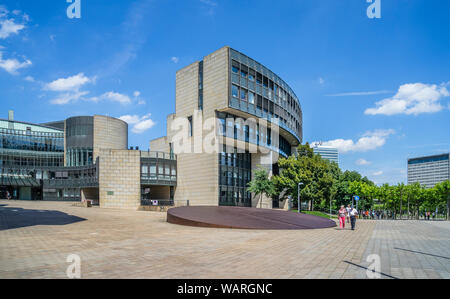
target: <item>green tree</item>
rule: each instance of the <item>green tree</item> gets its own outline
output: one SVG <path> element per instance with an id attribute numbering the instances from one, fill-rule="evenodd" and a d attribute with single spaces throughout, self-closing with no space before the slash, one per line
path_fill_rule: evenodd
<path id="1" fill-rule="evenodd" d="M 332 188 L 334 183 L 334 176 L 339 176 L 339 171 L 329 161 L 322 159 L 319 155 L 315 155 L 313 151 L 308 144 L 298 146 L 298 157 L 292 156 L 288 158 L 281 158 L 278 162 L 280 170 L 280 175 L 272 177 L 272 181 L 275 187 L 275 194 L 281 197 L 291 196 L 296 203 L 299 192 L 299 183 L 303 183 L 300 192 L 300 196 L 302 200 L 307 200 L 310 204 L 310 209 L 313 210 L 317 207 L 325 208 L 329 203 L 335 193 Z"/>
<path id="2" fill-rule="evenodd" d="M 447 221 L 450 221 L 450 180 L 447 180 L 435 186 L 436 192 L 436 194 L 439 198 L 439 202 L 441 202 L 441 204 L 446 205 L 446 217 Z"/>
<path id="3" fill-rule="evenodd" d="M 248 185 L 248 191 L 254 193 L 255 195 L 260 197 L 260 206 L 262 209 L 262 197 L 264 193 L 269 198 L 273 196 L 274 192 L 274 187 L 269 177 L 267 170 L 263 169 L 259 169 L 254 172 L 254 178 Z"/>

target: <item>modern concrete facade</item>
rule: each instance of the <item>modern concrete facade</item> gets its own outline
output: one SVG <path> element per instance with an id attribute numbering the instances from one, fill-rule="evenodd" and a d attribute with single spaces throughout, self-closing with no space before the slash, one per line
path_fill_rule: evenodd
<path id="1" fill-rule="evenodd" d="M 337 148 L 330 147 L 326 146 L 318 145 L 313 145 L 313 149 L 315 154 L 319 154 L 322 158 L 331 161 L 329 162 L 334 162 L 338 164 L 339 164 L 339 152 Z"/>
<path id="2" fill-rule="evenodd" d="M 258 198 L 247 192 L 247 184 L 251 181 L 254 170 L 264 167 L 272 176 L 278 169 L 276 165 L 279 155 L 284 156 L 295 154 L 295 150 L 302 140 L 302 111 L 298 98 L 289 86 L 279 77 L 261 64 L 243 54 L 228 47 L 225 47 L 178 71 L 176 75 L 176 113 L 167 117 L 167 136 L 150 142 L 150 150 L 172 150 L 177 156 L 178 179 L 174 198 L 176 204 L 184 204 L 188 199 L 192 205 L 230 205 L 268 208 L 285 207 L 285 202 L 264 198 L 259 203 Z"/>
<path id="3" fill-rule="evenodd" d="M 430 156 L 408 159 L 408 184 L 412 184 L 417 182 L 424 186 L 428 188 L 433 188 L 437 184 L 446 180 L 450 180 L 450 153 L 446 154 Z"/>
<path id="4" fill-rule="evenodd" d="M 256 169 L 265 168 L 270 176 L 278 174 L 278 158 L 296 154 L 296 148 L 302 141 L 302 109 L 298 98 L 289 86 L 279 77 L 260 63 L 239 52 L 228 47 L 224 47 L 176 72 L 176 112 L 167 117 L 167 135 L 150 142 L 150 152 L 128 149 L 128 124 L 121 120 L 106 116 L 78 116 L 41 125 L 35 125 L 12 121 L 14 113 L 10 113 L 10 119 L 1 121 L 0 172 L 0 193 L 13 194 L 14 198 L 61 201 L 90 201 L 105 208 L 137 209 L 144 205 L 173 205 L 236 206 L 269 208 L 287 208 L 287 201 L 256 196 L 247 190 Z"/>
<path id="5" fill-rule="evenodd" d="M 9 120 L 0 120 L 0 198 L 6 198 L 24 200 L 71 201 L 90 201 L 105 208 L 137 209 L 142 205 L 150 204 L 150 200 L 162 200 L 163 204 L 169 205 L 173 198 L 173 189 L 176 185 L 176 156 L 168 153 L 152 152 L 144 152 L 136 150 L 128 150 L 128 124 L 122 120 L 104 116 L 87 116 L 73 117 L 66 120 L 39 125 L 13 121 L 13 113 L 9 113 Z"/>

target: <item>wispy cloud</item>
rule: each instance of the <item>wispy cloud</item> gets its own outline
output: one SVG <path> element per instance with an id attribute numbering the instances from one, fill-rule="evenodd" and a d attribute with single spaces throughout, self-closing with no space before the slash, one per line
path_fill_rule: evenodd
<path id="1" fill-rule="evenodd" d="M 218 3 L 216 1 L 210 0 L 200 0 L 201 3 L 205 6 L 206 10 L 206 14 L 212 16 L 215 14 L 215 11 L 218 6 Z"/>
<path id="2" fill-rule="evenodd" d="M 434 84 L 415 83 L 413 84 L 407 84 L 400 86 L 398 92 L 393 97 L 385 99 L 376 103 L 374 108 L 370 108 L 365 111 L 365 115 L 388 115 L 388 116 L 401 114 L 410 115 L 418 115 L 424 113 L 433 113 L 438 112 L 444 109 L 440 102 L 442 98 L 450 96 L 447 86 L 450 82 L 449 82 L 438 85 Z"/>
<path id="3" fill-rule="evenodd" d="M 95 82 L 95 78 L 90 78 L 84 75 L 84 73 L 79 73 L 79 74 L 65 78 L 61 78 L 53 81 L 47 84 L 44 89 L 52 91 L 78 91 L 84 84 Z"/>
<path id="4" fill-rule="evenodd" d="M 112 75 L 137 57 L 138 52 L 142 46 L 147 41 L 149 30 L 145 23 L 147 16 L 151 11 L 150 5 L 154 1 L 150 0 L 144 0 L 135 2 L 134 1 L 127 13 L 124 21 L 121 25 L 121 32 L 118 33 L 119 39 L 123 40 L 117 48 L 118 50 L 111 55 L 113 56 L 105 60 L 105 67 L 99 74 L 100 77 Z"/>
<path id="5" fill-rule="evenodd" d="M 373 176 L 379 176 L 383 175 L 383 171 L 378 171 L 374 173 L 373 172 Z"/>
<path id="6" fill-rule="evenodd" d="M 57 95 L 52 101 L 51 99 L 51 104 L 58 105 L 65 105 L 70 103 L 75 102 L 81 99 L 89 93 L 88 91 L 76 91 L 74 92 L 62 93 Z"/>
<path id="7" fill-rule="evenodd" d="M 152 114 L 148 114 L 143 116 L 133 115 L 125 115 L 119 118 L 122 120 L 126 122 L 130 125 L 133 126 L 132 131 L 133 133 L 137 134 L 141 134 L 155 126 L 157 124 L 150 118 Z"/>
<path id="8" fill-rule="evenodd" d="M 391 135 L 395 133 L 395 131 L 391 129 L 387 130 L 378 130 L 366 132 L 361 138 L 356 141 L 356 142 L 350 139 L 339 139 L 323 142 L 323 145 L 337 148 L 340 153 L 357 152 L 365 152 L 379 148 L 385 145 L 387 138 Z"/>
<path id="9" fill-rule="evenodd" d="M 0 39 L 5 39 L 13 35 L 17 35 L 22 30 L 26 27 L 26 24 L 29 20 L 29 16 L 21 11 L 19 10 L 14 10 L 13 12 L 9 12 L 6 6 L 0 5 Z"/>
<path id="10" fill-rule="evenodd" d="M 130 97 L 124 94 L 119 93 L 110 91 L 112 92 L 107 92 L 97 98 L 93 98 L 94 101 L 104 100 L 108 100 L 113 102 L 117 102 L 121 104 L 127 104 L 131 103 L 131 101 Z"/>
<path id="11" fill-rule="evenodd" d="M 173 57 L 172 56 L 171 61 L 176 64 L 179 62 L 179 58 L 177 57 Z"/>
<path id="12" fill-rule="evenodd" d="M 358 159 L 356 162 L 356 164 L 362 166 L 369 165 L 372 163 L 364 159 Z"/>
<path id="13" fill-rule="evenodd" d="M 0 52 L 0 68 L 13 75 L 17 75 L 19 70 L 21 69 L 30 67 L 32 64 L 31 60 L 27 59 L 26 59 L 22 62 L 14 58 L 10 59 L 4 59 L 3 56 L 3 52 Z"/>
<path id="14" fill-rule="evenodd" d="M 372 91 L 358 92 L 354 92 L 340 93 L 327 95 L 325 96 L 332 97 L 340 97 L 359 96 L 367 96 L 372 95 L 385 94 L 392 93 L 391 91 L 385 90 L 382 90 L 378 91 Z"/>
<path id="15" fill-rule="evenodd" d="M 25 25 L 29 20 L 28 15 L 24 14 L 20 10 L 16 10 L 11 13 L 8 10 L 4 5 L 0 5 L 0 39 L 7 39 L 13 35 L 17 35 L 26 27 Z M 32 65 L 32 61 L 22 56 L 22 62 L 16 58 L 4 58 L 4 51 L 0 51 L 0 68 L 13 75 L 18 75 L 18 70 L 30 67 Z M 0 46 L 0 50 L 5 50 L 6 47 Z M 21 21 L 16 21 L 17 18 L 21 18 Z"/>

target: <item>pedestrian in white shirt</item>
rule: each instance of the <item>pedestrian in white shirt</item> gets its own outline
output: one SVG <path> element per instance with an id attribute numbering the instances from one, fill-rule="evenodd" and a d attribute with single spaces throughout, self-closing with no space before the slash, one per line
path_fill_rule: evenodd
<path id="1" fill-rule="evenodd" d="M 353 207 L 350 212 L 349 214 L 350 214 L 351 229 L 354 230 L 355 230 L 356 220 L 356 216 L 358 215 L 358 211 Z"/>
<path id="2" fill-rule="evenodd" d="M 350 211 L 352 210 L 351 205 L 348 205 L 346 209 L 347 213 L 346 216 L 347 214 L 347 223 L 350 223 Z"/>

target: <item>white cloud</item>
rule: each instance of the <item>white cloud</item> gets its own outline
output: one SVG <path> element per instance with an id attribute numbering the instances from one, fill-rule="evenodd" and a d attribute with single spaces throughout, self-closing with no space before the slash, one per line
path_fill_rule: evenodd
<path id="1" fill-rule="evenodd" d="M 77 92 L 72 92 L 61 94 L 50 102 L 53 104 L 58 105 L 64 105 L 68 104 L 72 102 L 75 102 L 81 99 L 83 99 L 81 98 L 89 93 L 90 92 L 84 91 L 75 91 Z"/>
<path id="2" fill-rule="evenodd" d="M 136 91 L 133 93 L 134 97 L 138 97 L 142 94 L 138 91 Z"/>
<path id="3" fill-rule="evenodd" d="M 381 91 L 377 91 L 359 92 L 352 92 L 333 94 L 327 95 L 325 96 L 333 97 L 337 97 L 356 96 L 361 96 L 374 95 L 390 93 L 392 91 L 383 90 L 379 90 Z"/>
<path id="4" fill-rule="evenodd" d="M 31 82 L 35 82 L 35 80 L 32 76 L 28 76 L 24 78 L 26 81 Z"/>
<path id="5" fill-rule="evenodd" d="M 118 102 L 122 104 L 127 104 L 131 102 L 131 99 L 126 95 L 110 91 L 112 92 L 107 92 L 100 96 L 99 100 L 109 100 L 114 102 Z"/>
<path id="6" fill-rule="evenodd" d="M 383 175 L 383 171 L 380 171 L 373 173 L 373 176 L 379 176 Z"/>
<path id="7" fill-rule="evenodd" d="M 323 142 L 323 146 L 327 146 L 334 147 L 338 149 L 340 153 L 355 152 L 365 152 L 376 149 L 383 146 L 386 142 L 386 139 L 391 135 L 395 133 L 395 131 L 391 129 L 387 130 L 379 130 L 367 132 L 357 141 L 340 139 L 332 140 L 327 142 Z"/>
<path id="8" fill-rule="evenodd" d="M 24 24 L 15 23 L 14 19 L 6 19 L 4 20 L 0 20 L 0 39 L 5 39 L 14 34 L 17 34 L 26 27 Z"/>
<path id="9" fill-rule="evenodd" d="M 3 54 L 4 53 L 0 52 L 0 68 L 13 75 L 17 75 L 18 74 L 18 70 L 21 69 L 26 68 L 32 65 L 32 62 L 28 59 L 22 62 L 21 62 L 16 59 L 3 59 Z"/>
<path id="10" fill-rule="evenodd" d="M 325 78 L 324 80 L 321 76 L 318 80 L 319 84 L 322 85 L 325 83 Z"/>
<path id="11" fill-rule="evenodd" d="M 78 74 L 67 78 L 61 78 L 47 84 L 45 87 L 46 90 L 55 91 L 77 91 L 85 84 L 93 82 L 95 80 L 85 76 L 83 72 Z"/>
<path id="12" fill-rule="evenodd" d="M 390 98 L 385 99 L 376 103 L 376 107 L 367 109 L 365 112 L 366 115 L 398 115 L 396 114 L 417 115 L 423 113 L 433 113 L 438 112 L 444 109 L 439 101 L 444 97 L 450 96 L 450 94 L 446 87 L 450 82 L 439 85 L 434 85 L 419 83 L 401 85 L 396 95 Z"/>
<path id="13" fill-rule="evenodd" d="M 176 65 L 179 61 L 179 57 L 172 57 L 171 59 L 172 63 L 173 61 Z"/>
<path id="14" fill-rule="evenodd" d="M 137 115 L 127 115 L 120 117 L 120 119 L 128 123 L 128 124 L 133 126 L 132 131 L 133 133 L 137 134 L 141 134 L 155 126 L 157 124 L 150 118 L 152 114 L 148 114 L 143 116 L 142 117 Z"/>
<path id="15" fill-rule="evenodd" d="M 364 159 L 358 159 L 356 162 L 356 164 L 362 166 L 366 165 L 370 165 L 372 163 Z"/>

